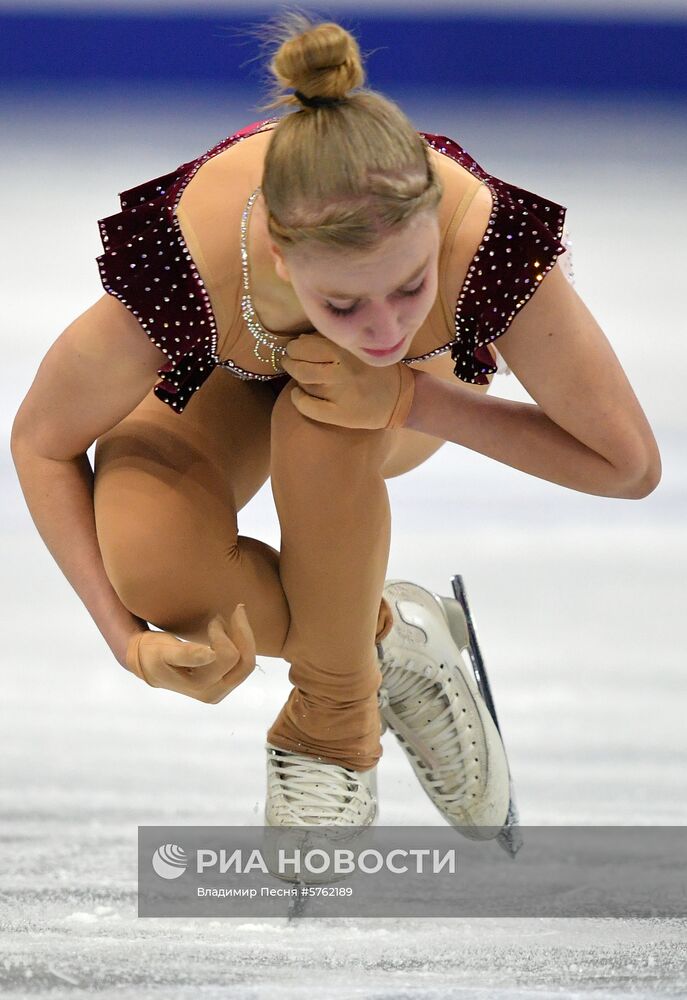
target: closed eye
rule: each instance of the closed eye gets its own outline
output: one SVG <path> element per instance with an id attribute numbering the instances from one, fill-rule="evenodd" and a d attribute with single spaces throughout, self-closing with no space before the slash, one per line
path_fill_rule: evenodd
<path id="1" fill-rule="evenodd" d="M 326 308 L 335 315 L 340 316 L 344 316 L 351 315 L 357 307 L 357 304 L 347 308 L 343 309 L 336 307 L 329 302 L 325 302 Z M 419 294 L 424 288 L 426 284 L 426 276 L 419 285 L 415 289 L 398 292 L 402 297 L 411 297 Z"/>

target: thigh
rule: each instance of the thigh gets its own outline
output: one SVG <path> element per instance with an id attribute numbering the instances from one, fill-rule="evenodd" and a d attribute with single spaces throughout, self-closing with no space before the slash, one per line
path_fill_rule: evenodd
<path id="1" fill-rule="evenodd" d="M 400 428 L 394 432 L 394 439 L 391 444 L 389 453 L 382 469 L 384 479 L 390 479 L 403 474 L 419 466 L 440 449 L 447 441 L 409 428 Z M 413 365 L 413 369 L 424 371 L 446 381 L 454 382 L 458 379 L 454 373 L 455 362 L 451 357 L 450 350 L 441 355 Z M 481 386 L 470 383 L 460 383 L 472 391 L 486 393 L 491 386 L 491 376 L 488 385 Z"/>
<path id="2" fill-rule="evenodd" d="M 96 441 L 95 461 L 94 506 L 98 540 L 106 572 L 124 604 L 131 607 L 134 600 L 154 583 L 162 605 L 181 601 L 180 589 L 188 590 L 187 604 L 202 607 L 204 582 L 237 542 L 236 514 L 268 479 L 270 467 L 270 419 L 276 395 L 270 383 L 241 380 L 221 369 L 216 369 L 179 414 L 156 398 L 152 390 L 130 414 Z M 166 585 L 171 594 L 161 593 Z"/>

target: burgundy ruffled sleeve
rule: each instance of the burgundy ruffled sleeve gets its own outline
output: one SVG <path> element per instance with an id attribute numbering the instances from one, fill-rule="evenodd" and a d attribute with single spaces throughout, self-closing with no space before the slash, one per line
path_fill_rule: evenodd
<path id="1" fill-rule="evenodd" d="M 484 236 L 468 270 L 455 310 L 455 340 L 450 354 L 456 363 L 454 372 L 461 380 L 482 385 L 488 382 L 487 376 L 499 370 L 486 346 L 506 332 L 515 316 L 535 292 L 542 280 L 568 248 L 564 242 L 566 208 L 558 203 L 488 174 L 460 145 L 449 137 L 424 134 L 430 145 L 453 158 L 487 184 L 492 194 L 492 210 Z"/>
<path id="2" fill-rule="evenodd" d="M 138 185 L 119 194 L 121 211 L 98 221 L 104 252 L 96 258 L 104 290 L 118 299 L 130 310 L 152 342 L 164 352 L 168 360 L 158 371 L 161 381 L 154 386 L 154 394 L 177 412 L 182 412 L 194 392 L 203 385 L 220 360 L 217 355 L 218 330 L 209 295 L 185 242 L 175 212 L 184 188 L 202 164 L 226 147 L 257 130 L 265 122 L 259 121 L 241 129 L 195 160 L 182 164 L 173 171 Z"/>

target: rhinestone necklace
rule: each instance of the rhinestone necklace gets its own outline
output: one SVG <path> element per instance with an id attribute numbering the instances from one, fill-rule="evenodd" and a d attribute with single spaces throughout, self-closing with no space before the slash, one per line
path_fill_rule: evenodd
<path id="1" fill-rule="evenodd" d="M 261 190 L 260 185 L 250 196 L 243 211 L 241 223 L 241 254 L 244 292 L 241 302 L 242 313 L 245 323 L 255 340 L 254 353 L 259 360 L 270 362 L 275 371 L 280 372 L 285 371 L 277 359 L 286 355 L 286 345 L 278 345 L 272 335 L 261 324 L 255 312 L 249 290 L 247 239 L 248 218 L 253 205 Z M 264 344 L 270 352 L 270 358 L 263 358 L 260 353 L 260 347 Z"/>

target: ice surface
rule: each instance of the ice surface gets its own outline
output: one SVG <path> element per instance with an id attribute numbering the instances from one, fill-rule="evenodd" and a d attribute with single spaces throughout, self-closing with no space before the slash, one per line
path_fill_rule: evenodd
<path id="1" fill-rule="evenodd" d="M 418 127 L 455 136 L 491 172 L 568 205 L 577 289 L 608 335 L 660 441 L 665 472 L 659 490 L 639 503 L 572 493 L 449 444 L 412 474 L 388 482 L 393 514 L 393 540 L 388 576 L 412 579 L 447 595 L 455 572 L 465 579 L 510 756 L 523 824 L 683 824 L 687 821 L 685 711 L 685 526 L 683 249 L 685 121 L 677 107 L 527 103 L 399 96 Z M 0 993 L 5 997 L 195 998 L 299 998 L 308 992 L 330 998 L 471 998 L 681 997 L 687 994 L 687 921 L 486 919 L 246 920 L 139 919 L 136 914 L 136 836 L 138 824 L 260 824 L 264 799 L 263 735 L 288 693 L 285 662 L 264 657 L 252 678 L 217 707 L 144 686 L 118 666 L 34 530 L 6 453 L 0 467 L 5 512 L 2 540 L 3 656 L 0 731 Z M 5 202 L 1 255 L 5 343 L 0 414 L 6 431 L 42 357 L 61 329 L 101 294 L 94 258 L 100 249 L 95 220 L 117 209 L 116 192 L 180 163 L 255 117 L 249 102 L 201 92 L 180 106 L 139 91 L 132 100 L 74 101 L 5 94 L 0 165 Z M 379 769 L 381 823 L 441 824 L 390 733 Z M 279 546 L 278 525 L 267 484 L 242 513 L 241 531 Z M 497 379 L 491 393 L 528 400 L 514 376 Z"/>

